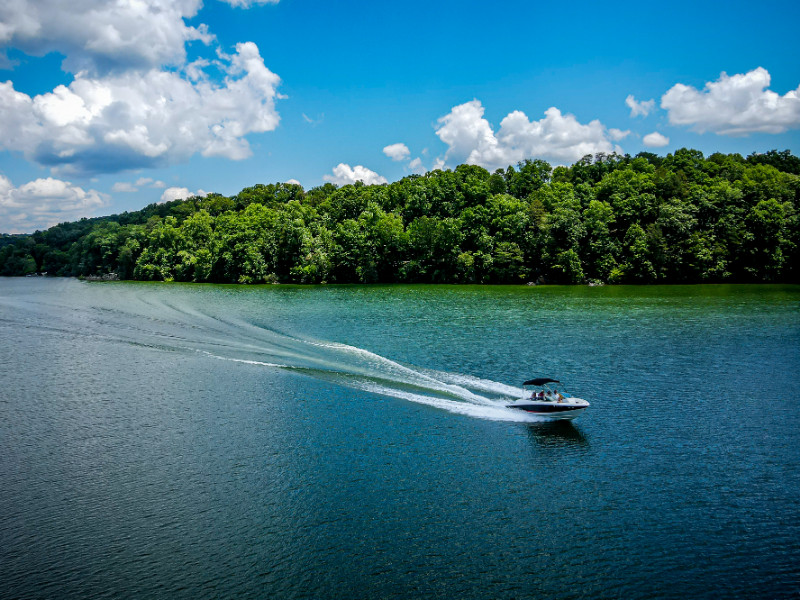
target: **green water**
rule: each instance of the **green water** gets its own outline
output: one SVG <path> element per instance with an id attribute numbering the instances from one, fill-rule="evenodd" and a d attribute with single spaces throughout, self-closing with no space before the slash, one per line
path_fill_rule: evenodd
<path id="1" fill-rule="evenodd" d="M 339 286 L 275 286 L 253 287 L 79 282 L 31 278 L 0 281 L 0 597 L 340 598 L 576 598 L 795 597 L 800 586 L 800 510 L 796 507 L 800 483 L 800 286 L 572 287 Z M 554 424 L 504 408 L 525 378 L 555 376 L 592 406 L 573 423 Z"/>

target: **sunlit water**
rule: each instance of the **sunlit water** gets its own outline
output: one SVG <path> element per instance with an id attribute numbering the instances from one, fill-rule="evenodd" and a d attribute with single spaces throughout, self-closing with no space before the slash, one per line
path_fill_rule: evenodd
<path id="1" fill-rule="evenodd" d="M 0 597 L 341 598 L 575 598 L 796 597 L 800 591 L 800 381 L 800 286 L 583 287 L 255 287 L 87 283 L 29 278 L 0 280 Z M 593 405 L 573 423 L 551 423 L 504 407 L 519 394 L 520 381 L 535 376 L 556 376 Z"/>

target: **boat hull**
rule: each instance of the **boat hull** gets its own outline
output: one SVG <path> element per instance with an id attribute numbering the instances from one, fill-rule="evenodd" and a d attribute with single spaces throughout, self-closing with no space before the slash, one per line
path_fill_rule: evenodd
<path id="1" fill-rule="evenodd" d="M 581 414 L 589 406 L 589 402 L 566 402 L 562 403 L 548 402 L 537 402 L 523 401 L 513 404 L 507 405 L 507 408 L 524 411 L 530 414 L 547 418 L 551 420 L 572 420 Z"/>

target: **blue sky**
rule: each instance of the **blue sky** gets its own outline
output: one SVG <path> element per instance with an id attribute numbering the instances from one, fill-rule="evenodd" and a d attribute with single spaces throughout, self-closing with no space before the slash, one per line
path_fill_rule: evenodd
<path id="1" fill-rule="evenodd" d="M 149 203 L 197 193 L 234 194 L 247 185 L 295 180 L 308 188 L 330 181 L 336 183 L 393 181 L 411 173 L 471 162 L 493 170 L 526 158 L 543 158 L 553 164 L 570 164 L 586 153 L 651 151 L 662 155 L 683 147 L 745 154 L 772 149 L 800 151 L 800 2 L 772 2 L 572 3 L 435 1 L 375 2 L 358 1 L 260 0 L 5 0 L 0 7 L 0 232 L 28 232 L 66 220 L 138 209 Z"/>

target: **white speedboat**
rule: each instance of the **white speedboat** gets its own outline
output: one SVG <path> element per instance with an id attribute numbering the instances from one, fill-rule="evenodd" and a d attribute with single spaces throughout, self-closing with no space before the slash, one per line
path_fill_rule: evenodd
<path id="1" fill-rule="evenodd" d="M 560 381 L 548 378 L 537 378 L 524 382 L 522 398 L 506 406 L 509 408 L 522 410 L 534 415 L 546 417 L 552 420 L 570 420 L 575 418 L 585 410 L 590 405 L 588 401 L 573 397 L 564 390 L 559 391 L 555 384 L 560 384 Z"/>

